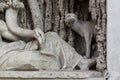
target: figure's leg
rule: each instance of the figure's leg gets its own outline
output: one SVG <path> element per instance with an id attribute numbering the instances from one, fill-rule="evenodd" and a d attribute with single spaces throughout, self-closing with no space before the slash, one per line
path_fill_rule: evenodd
<path id="1" fill-rule="evenodd" d="M 90 34 L 86 34 L 85 36 L 86 48 L 86 57 L 89 58 L 90 58 L 90 55 L 91 43 L 92 36 Z"/>
<path id="2" fill-rule="evenodd" d="M 46 51 L 52 52 L 53 54 L 58 56 L 61 64 L 61 69 L 74 69 L 75 67 L 78 63 L 83 57 L 76 52 L 76 50 L 65 41 L 58 36 L 55 32 L 49 32 L 44 36 L 46 36 L 45 40 L 44 49 Z"/>
<path id="3" fill-rule="evenodd" d="M 92 34 L 89 34 L 85 35 L 86 49 L 86 58 L 80 59 L 82 60 L 78 63 L 78 67 L 79 66 L 81 70 L 89 70 L 89 66 L 90 68 L 93 64 L 94 66 L 96 62 L 96 59 L 89 59 L 90 57 L 90 52 L 91 46 Z"/>
<path id="4" fill-rule="evenodd" d="M 90 68 L 88 67 L 95 63 L 95 60 L 93 59 L 86 59 L 86 58 L 84 59 L 81 55 L 77 53 L 75 49 L 66 42 L 59 37 L 55 32 L 49 32 L 45 34 L 45 42 L 43 47 L 43 51 L 49 52 L 51 52 L 47 54 L 51 55 L 52 55 L 52 54 L 56 56 L 58 56 L 59 60 L 60 60 L 61 68 L 62 69 L 68 70 L 72 70 L 78 65 L 81 69 L 82 70 L 87 70 Z"/>
<path id="5" fill-rule="evenodd" d="M 94 66 L 96 62 L 96 59 L 90 59 L 84 58 L 79 54 L 77 53 L 75 49 L 66 42 L 64 40 L 60 39 L 60 43 L 64 45 L 61 45 L 62 52 L 63 51 L 65 52 L 63 53 L 62 54 L 64 58 L 64 60 L 67 60 L 66 61 L 67 67 L 66 65 L 67 69 L 74 69 L 76 65 L 77 66 L 78 65 L 79 66 L 81 70 L 89 70 L 89 66 L 90 68 L 93 64 Z M 89 48 L 90 50 L 90 45 Z M 91 43 L 90 41 L 89 43 Z M 91 39 L 91 36 L 90 37 Z M 69 65 L 70 64 L 72 65 Z M 65 61 L 64 61 L 64 62 L 65 62 Z"/>
<path id="6" fill-rule="evenodd" d="M 2 20 L 0 20 L 0 32 L 1 34 L 0 35 L 6 39 L 14 41 L 19 40 L 20 40 L 17 36 L 13 34 L 9 31 L 8 30 L 6 23 Z"/>

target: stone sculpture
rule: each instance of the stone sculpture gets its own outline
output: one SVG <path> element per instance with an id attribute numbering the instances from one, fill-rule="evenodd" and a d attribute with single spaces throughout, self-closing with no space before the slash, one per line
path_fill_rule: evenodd
<path id="1" fill-rule="evenodd" d="M 89 58 L 90 58 L 90 50 L 91 48 L 90 49 L 91 43 L 91 42 L 93 35 L 95 31 L 94 28 L 95 30 L 95 26 L 92 22 L 86 21 L 84 21 L 78 20 L 77 15 L 76 15 L 73 13 L 68 13 L 65 18 L 65 21 L 66 25 L 75 31 L 80 35 L 83 37 L 84 37 L 86 45 L 86 57 Z"/>
<path id="2" fill-rule="evenodd" d="M 84 58 L 76 52 L 74 48 L 69 45 L 68 43 L 63 40 L 54 32 L 48 32 L 44 34 L 41 29 L 37 28 L 36 28 L 33 30 L 31 30 L 20 28 L 17 22 L 17 14 L 19 10 L 19 8 L 24 8 L 24 4 L 18 0 L 12 0 L 14 1 L 9 0 L 7 5 L 6 3 L 4 8 L 4 6 L 3 5 L 3 9 L 6 9 L 5 13 L 5 17 L 6 21 L 0 20 L 0 35 L 7 40 L 11 40 L 11 42 L 10 43 L 6 42 L 3 40 L 1 40 L 0 45 L 0 70 L 59 70 L 63 69 L 72 70 L 78 65 L 79 66 L 81 70 L 89 70 L 89 67 L 95 63 L 96 61 L 93 59 L 86 59 Z"/>
<path id="3" fill-rule="evenodd" d="M 84 21 L 78 20 L 77 15 L 76 15 L 73 13 L 69 13 L 67 14 L 66 14 L 65 18 L 65 22 L 67 26 L 74 30 L 76 32 L 82 37 L 85 39 L 86 47 L 86 52 L 85 56 L 86 54 L 85 58 L 90 58 L 91 56 L 90 54 L 91 50 L 90 52 L 91 46 L 91 41 L 92 39 L 95 35 L 96 34 L 95 29 L 95 24 L 92 22 L 88 21 Z M 99 55 L 98 59 L 97 57 L 96 60 L 96 68 L 98 71 L 102 71 L 106 68 L 105 59 L 103 55 Z"/>

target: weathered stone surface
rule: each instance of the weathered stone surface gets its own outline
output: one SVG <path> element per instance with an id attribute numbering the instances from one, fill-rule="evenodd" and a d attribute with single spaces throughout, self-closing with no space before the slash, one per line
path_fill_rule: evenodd
<path id="1" fill-rule="evenodd" d="M 54 56 L 47 56 L 42 54 L 41 55 L 39 51 L 11 51 L 13 52 L 9 52 L 9 54 L 5 54 L 4 56 L 0 58 L 1 62 L 0 63 L 1 63 L 0 70 L 23 70 L 27 71 L 26 70 L 30 71 L 37 70 L 59 70 L 61 66 L 60 65 L 59 60 Z"/>
<path id="2" fill-rule="evenodd" d="M 120 19 L 120 13 L 119 15 L 120 11 L 120 6 L 119 2 L 120 2 L 119 0 L 113 0 L 115 1 L 111 0 L 108 0 L 108 9 L 107 7 L 108 11 L 107 9 L 108 13 L 108 25 L 107 36 L 108 34 L 107 39 L 107 54 L 108 52 L 107 57 L 107 64 L 109 75 L 109 80 L 120 80 L 120 62 L 119 64 L 120 60 L 120 21 L 119 23 Z"/>
<path id="3" fill-rule="evenodd" d="M 32 72 L 26 71 L 0 71 L 0 78 L 14 78 L 15 79 L 19 78 L 24 79 L 29 79 L 27 78 L 32 79 L 40 79 L 38 78 L 45 79 L 83 79 L 94 78 L 98 78 L 102 77 L 102 73 L 94 71 L 30 71 Z"/>
<path id="4" fill-rule="evenodd" d="M 51 70 L 68 69 L 66 68 L 74 69 L 74 68 L 82 58 L 83 57 L 78 54 L 77 53 L 74 48 L 73 48 L 67 43 L 60 38 L 56 33 L 52 32 L 49 32 L 45 34 L 46 39 L 43 45 L 43 47 L 42 49 L 38 51 L 33 50 L 29 49 L 31 50 L 25 50 L 27 49 L 24 50 L 25 43 L 23 41 L 20 41 L 11 43 L 7 43 L 3 46 L 0 49 L 1 53 L 0 57 L 0 61 L 1 67 L 0 65 L 0 70 Z M 24 45 L 22 44 L 24 43 Z M 20 46 L 20 50 L 19 48 Z M 82 63 L 81 65 L 83 65 Z"/>
<path id="5" fill-rule="evenodd" d="M 90 78 L 88 79 L 0 79 L 1 80 L 107 80 L 104 78 Z"/>
<path id="6" fill-rule="evenodd" d="M 75 50 L 73 47 L 72 47 L 58 36 L 56 33 L 50 32 L 49 32 L 44 35 L 44 33 L 41 29 L 37 28 L 33 29 L 35 30 L 24 29 L 20 27 L 17 21 L 18 16 L 18 12 L 19 10 L 24 8 L 24 4 L 18 0 L 15 0 L 11 1 L 7 1 L 9 2 L 5 4 L 9 6 L 8 7 L 5 11 L 5 16 L 6 22 L 2 20 L 1 19 L 1 23 L 4 23 L 4 25 L 1 24 L 0 27 L 0 31 L 1 33 L 0 35 L 0 36 L 5 38 L 6 40 L 10 40 L 14 42 L 8 43 L 4 44 L 6 45 L 0 45 L 4 47 L 2 48 L 1 46 L 0 51 L 0 70 L 50 70 L 69 69 L 73 70 L 78 63 L 79 63 L 82 58 Z M 39 21 L 41 21 L 41 16 L 37 13 L 36 8 L 39 9 L 39 5 L 34 5 L 38 3 L 37 2 L 36 0 L 34 1 L 36 2 L 29 0 L 30 9 L 32 10 L 31 13 L 35 8 L 36 13 L 33 18 L 34 27 L 42 27 L 40 23 L 39 25 Z M 3 35 L 1 35 L 3 32 L 7 32 L 7 34 Z M 34 39 L 36 39 L 38 43 L 32 41 Z M 10 33 L 13 37 L 13 39 L 9 39 L 11 38 Z M 40 17 L 40 19 L 35 19 L 38 17 Z M 21 42 L 16 42 L 19 40 L 21 40 Z M 19 38 L 17 38 L 13 36 L 17 36 Z M 4 42 L 4 40 L 2 41 L 1 39 L 1 42 Z M 27 42 L 29 41 L 31 41 L 31 42 Z M 21 44 L 24 43 L 23 45 Z M 33 4 L 31 3 L 35 3 Z M 36 26 L 37 25 L 39 26 Z M 27 46 L 26 44 L 27 43 Z M 32 45 L 34 46 L 31 46 Z"/>
<path id="7" fill-rule="evenodd" d="M 0 72 L 0 78 L 3 79 L 3 78 L 7 79 L 9 78 L 14 80 L 15 79 L 41 79 L 47 80 L 48 79 L 54 80 L 61 79 L 65 80 L 67 79 L 71 80 L 75 79 L 87 80 L 96 80 L 100 79 L 101 80 L 102 74 L 103 73 L 92 71 L 81 71 L 83 72 L 77 71 L 60 71 L 60 69 L 65 70 L 72 70 L 81 62 L 80 66 L 86 64 L 88 67 L 88 62 L 87 64 L 88 59 L 84 58 L 76 52 L 74 48 L 72 47 L 58 36 L 56 33 L 52 32 L 47 32 L 44 36 L 44 33 L 39 29 L 34 27 L 36 27 L 43 27 L 42 22 L 42 18 L 40 14 L 39 13 L 32 15 L 33 21 L 34 26 L 32 26 L 36 29 L 32 30 L 20 28 L 18 23 L 17 20 L 17 15 L 18 17 L 17 10 L 18 12 L 20 8 L 24 8 L 24 4 L 18 0 L 9 0 L 8 4 L 6 4 L 6 5 L 10 6 L 6 9 L 4 17 L 6 22 L 3 23 L 8 24 L 3 28 L 9 28 L 6 30 L 7 34 L 9 33 L 12 35 L 19 37 L 12 40 L 14 42 L 8 43 L 7 42 L 4 46 L 2 45 L 0 49 L 0 70 L 5 70 Z M 57 8 L 51 13 L 54 13 L 54 11 L 58 10 L 54 17 L 55 19 L 55 27 L 54 31 L 59 32 L 60 35 L 62 35 L 61 37 L 65 39 L 64 26 L 66 25 L 62 24 L 64 21 L 64 15 L 63 17 L 64 12 L 62 12 L 62 7 L 63 9 L 62 3 L 64 3 L 64 0 L 57 2 L 56 0 L 55 2 L 59 3 L 51 6 L 55 7 Z M 39 6 L 34 4 L 37 4 L 37 0 L 34 0 L 32 3 L 32 0 L 29 0 L 30 10 L 31 8 L 31 13 L 34 14 L 35 11 L 36 13 L 38 8 L 39 10 Z M 11 37 L 5 34 L 4 34 L 0 36 L 3 37 L 7 40 L 1 40 L 1 43 L 5 41 L 10 40 Z M 37 41 L 38 43 L 34 42 L 32 43 L 33 38 L 37 39 Z M 57 70 L 59 71 L 44 71 L 41 70 Z M 69 5 L 72 5 L 73 0 L 67 2 L 71 4 Z M 72 43 L 73 42 L 73 38 L 72 40 L 68 40 L 68 42 Z M 19 70 L 21 71 L 8 71 L 6 70 Z M 82 70 L 83 70 L 82 67 L 77 66 Z M 34 70 L 40 70 L 42 71 L 32 71 Z M 52 23 L 50 27 L 53 26 L 53 23 Z M 26 73 L 25 71 L 23 72 L 22 70 L 26 70 Z M 61 6 L 58 5 L 60 2 Z M 23 40 L 19 42 L 18 40 Z M 57 9 L 58 8 L 60 8 L 60 10 Z M 46 3 L 45 1 L 44 5 Z M 44 15 L 47 16 L 47 15 L 48 14 Z M 60 30 L 58 29 L 59 27 L 60 29 Z M 60 6 L 58 7 L 55 6 Z M 26 44 L 27 42 L 27 46 Z"/>

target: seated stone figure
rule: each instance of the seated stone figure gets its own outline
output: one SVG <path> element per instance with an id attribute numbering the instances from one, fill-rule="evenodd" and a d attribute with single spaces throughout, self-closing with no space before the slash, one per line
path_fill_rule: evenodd
<path id="1" fill-rule="evenodd" d="M 0 36 L 6 39 L 6 40 L 10 40 L 13 42 L 8 43 L 2 40 L 1 39 L 0 46 L 0 70 L 53 70 L 68 69 L 73 70 L 77 65 L 79 66 L 81 70 L 88 70 L 91 64 L 95 63 L 95 60 L 87 59 L 85 59 L 75 51 L 75 49 L 68 44 L 68 43 L 63 40 L 54 32 L 48 32 L 44 34 L 39 28 L 37 28 L 33 30 L 29 30 L 20 28 L 17 23 L 17 10 L 13 8 L 15 6 L 7 8 L 5 14 L 6 22 L 5 22 L 2 20 L 0 20 Z M 21 2 L 20 5 L 23 5 Z M 18 1 L 20 0 L 16 0 L 14 1 Z M 19 8 L 18 4 L 17 7 L 18 8 Z"/>

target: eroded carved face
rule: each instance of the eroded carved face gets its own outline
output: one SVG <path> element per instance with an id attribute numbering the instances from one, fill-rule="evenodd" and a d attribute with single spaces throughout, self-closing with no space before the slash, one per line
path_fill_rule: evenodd
<path id="1" fill-rule="evenodd" d="M 68 13 L 67 15 L 66 13 L 65 19 L 65 23 L 68 27 L 72 28 L 73 26 L 77 21 L 77 16 L 73 13 Z"/>

